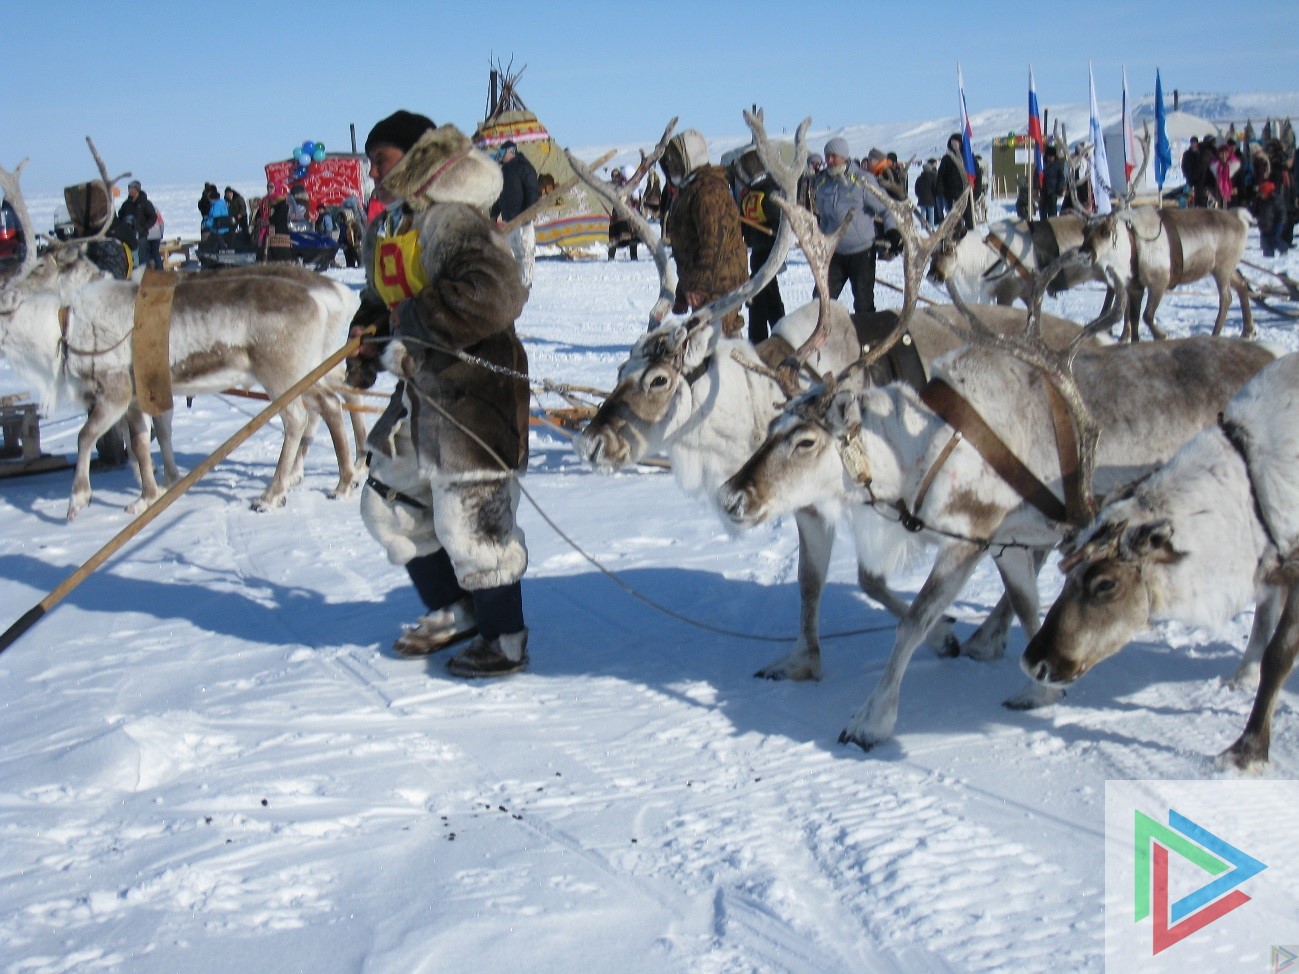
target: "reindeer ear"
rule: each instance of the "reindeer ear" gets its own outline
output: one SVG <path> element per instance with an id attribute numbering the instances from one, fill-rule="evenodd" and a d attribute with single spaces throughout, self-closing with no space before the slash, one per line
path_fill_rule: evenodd
<path id="1" fill-rule="evenodd" d="M 838 433 L 860 423 L 860 411 L 854 391 L 849 389 L 839 389 L 833 393 L 829 401 L 826 412 L 826 424 L 831 431 Z"/>
<path id="2" fill-rule="evenodd" d="M 711 352 L 717 339 L 721 336 L 721 328 L 710 327 L 694 329 L 692 333 L 683 326 L 679 326 L 673 337 L 678 344 L 685 343 L 684 360 L 685 369 L 689 371 L 700 365 Z"/>
<path id="3" fill-rule="evenodd" d="M 1157 555 L 1173 555 L 1171 543 L 1173 532 L 1172 522 L 1167 519 L 1160 520 L 1137 525 L 1124 533 L 1121 545 L 1126 556 L 1142 559 Z"/>

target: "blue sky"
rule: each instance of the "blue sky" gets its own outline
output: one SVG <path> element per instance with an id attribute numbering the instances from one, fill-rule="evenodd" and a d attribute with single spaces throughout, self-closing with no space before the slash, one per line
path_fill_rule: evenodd
<path id="1" fill-rule="evenodd" d="M 712 136 L 743 133 L 742 107 L 762 104 L 771 130 L 792 129 L 807 114 L 816 128 L 956 115 L 956 61 L 962 64 L 970 111 L 1025 102 L 1027 64 L 1033 62 L 1041 105 L 1086 102 L 1088 60 L 1093 61 L 1101 100 L 1119 98 L 1121 66 L 1127 66 L 1133 97 L 1151 93 L 1157 64 L 1167 90 L 1234 92 L 1299 90 L 1299 22 L 1292 0 L 1158 3 L 1098 1 L 1063 6 L 1038 2 L 809 3 L 763 0 L 593 4 L 556 0 L 537 2 L 316 0 L 306 3 L 84 2 L 80 0 L 6 0 L 5 94 L 0 106 L 0 163 L 9 169 L 30 155 L 23 186 L 31 193 L 50 192 L 95 174 L 83 138 L 93 136 L 113 174 L 129 169 L 148 186 L 257 181 L 264 165 L 309 138 L 333 151 L 350 149 L 349 124 L 355 124 L 359 143 L 377 119 L 402 106 L 471 131 L 484 112 L 491 58 L 526 67 L 519 90 L 559 141 L 575 147 L 654 140 L 672 115 Z"/>

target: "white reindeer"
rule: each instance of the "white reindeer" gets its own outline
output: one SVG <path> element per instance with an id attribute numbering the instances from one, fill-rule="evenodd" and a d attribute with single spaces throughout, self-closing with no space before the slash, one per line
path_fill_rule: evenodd
<path id="1" fill-rule="evenodd" d="M 1222 422 L 1197 434 L 1165 465 L 1110 500 L 1074 543 L 1074 551 L 1062 562 L 1066 584 L 1023 654 L 1021 666 L 1033 678 L 1055 689 L 1072 683 L 1097 663 L 1117 653 L 1135 635 L 1157 621 L 1174 619 L 1212 629 L 1255 602 L 1258 606 L 1246 655 L 1232 682 L 1240 686 L 1258 686 L 1254 705 L 1241 737 L 1219 756 L 1219 764 L 1248 771 L 1268 761 L 1273 708 L 1299 650 L 1299 563 L 1294 559 L 1299 549 L 1299 354 L 1290 354 L 1267 366 L 1240 390 L 1225 409 Z"/>
<path id="2" fill-rule="evenodd" d="M 139 283 L 104 279 L 75 246 L 39 259 L 19 186 L 22 164 L 12 173 L 0 168 L 0 183 L 19 216 L 28 247 L 24 264 L 0 284 L 0 349 L 19 373 L 34 384 L 43 405 L 75 400 L 89 408 L 89 416 L 78 437 L 78 457 L 67 518 L 72 519 L 90 500 L 89 461 L 94 442 L 123 415 L 127 417 L 142 495 L 129 509 L 137 514 L 160 496 L 149 456 L 148 425 L 134 398 L 130 341 Z M 181 276 L 176 287 L 169 347 L 175 393 L 183 395 L 218 391 L 236 384 L 259 383 L 272 397 L 285 390 L 342 343 L 358 298 L 348 287 L 299 268 L 262 268 Z M 347 496 L 359 478 L 336 396 L 321 383 L 284 411 L 285 441 L 273 480 L 255 506 L 264 510 L 282 504 L 286 490 L 301 478 L 302 464 L 316 414 L 326 419 L 339 458 L 340 478 L 335 494 Z M 177 476 L 164 421 L 158 425 L 169 479 Z M 111 197 L 111 184 L 100 158 L 95 154 Z"/>
<path id="3" fill-rule="evenodd" d="M 690 329 L 678 324 L 661 325 L 640 338 L 619 370 L 617 385 L 575 443 L 577 453 L 601 472 L 613 472 L 654 455 L 668 455 L 678 486 L 690 495 L 713 502 L 717 489 L 761 443 L 769 424 L 791 392 L 768 367 L 803 347 L 818 330 L 825 340 L 807 361 L 816 374 L 839 370 L 859 358 L 859 331 L 882 336 L 892 332 L 902 317 L 910 323 L 905 341 L 912 343 L 923 368 L 961 343 L 950 326 L 962 318 L 952 306 L 936 306 L 914 313 L 924 259 L 959 219 L 959 211 L 923 245 L 904 206 L 897 219 L 906 241 L 907 294 L 902 311 L 879 311 L 857 329 L 843 304 L 812 302 L 792 312 L 774 326 L 772 337 L 756 348 L 742 337 L 726 338 L 715 324 Z M 757 671 L 760 678 L 805 680 L 820 678 L 819 610 L 834 539 L 837 510 L 828 513 L 812 505 L 794 510 L 799 539 L 800 628 L 794 651 Z M 899 618 L 909 604 L 890 590 L 885 579 L 895 567 L 896 546 L 876 541 L 883 522 L 864 508 L 850 507 L 846 513 L 858 552 L 858 582 L 866 594 Z M 963 649 L 977 658 L 997 657 L 1003 651 L 1013 612 L 1004 598 Z M 1025 312 L 984 307 L 977 312 L 994 331 L 1021 331 Z M 947 656 L 962 650 L 953 631 L 954 621 L 946 616 L 928 635 L 930 646 Z M 1078 325 L 1045 315 L 1048 340 L 1062 346 L 1079 332 Z M 809 224 L 799 235 L 810 254 L 834 250 Z M 762 286 L 761 274 L 725 304 L 734 306 Z M 786 173 L 777 160 L 772 166 L 778 181 L 797 184 L 797 167 Z M 778 246 L 764 271 L 779 265 L 786 250 Z M 663 249 L 648 227 L 641 230 L 651 248 Z M 823 274 L 825 260 L 809 256 L 816 273 Z M 666 258 L 660 261 L 660 275 L 672 274 Z M 782 231 L 803 222 L 790 218 L 782 222 Z M 660 294 L 670 296 L 674 289 L 666 278 Z M 755 129 L 755 144 L 765 143 Z"/>
<path id="4" fill-rule="evenodd" d="M 1022 628 L 1031 635 L 1038 628 L 1036 574 L 1042 556 L 1061 539 L 1067 524 L 1066 508 L 1039 494 L 1060 489 L 1068 462 L 1057 448 L 1058 427 L 1042 370 L 983 344 L 1006 344 L 973 320 L 969 338 L 982 344 L 961 349 L 935 363 L 934 377 L 956 394 L 946 393 L 931 380 L 923 398 L 899 383 L 879 389 L 844 383 L 810 393 L 787 406 L 763 445 L 720 491 L 719 501 L 736 523 L 753 525 L 810 504 L 825 509 L 871 506 L 897 546 L 933 539 L 940 548 L 933 569 L 917 597 L 899 623 L 893 651 L 879 684 L 839 737 L 867 749 L 893 736 L 903 673 L 913 653 L 990 548 Z M 1077 341 L 1063 353 L 1044 355 L 1067 370 L 1101 431 L 1094 475 L 1100 488 L 1115 486 L 1171 456 L 1185 440 L 1214 419 L 1233 392 L 1274 356 L 1253 344 L 1201 336 L 1174 342 L 1082 349 Z M 1002 455 L 981 444 L 969 422 L 960 431 L 938 415 L 954 404 L 977 414 L 1004 446 Z M 1006 705 L 1024 709 L 1054 701 L 1059 694 L 1033 683 Z M 1121 314 L 1122 300 L 1085 330 L 1092 333 L 1108 327 Z M 1030 338 L 1045 288 L 1043 279 L 1035 292 Z M 1006 454 L 1029 472 L 1028 478 L 1007 468 Z M 1085 469 L 1088 441 L 1079 430 Z"/>
<path id="5" fill-rule="evenodd" d="M 955 286 L 965 301 L 1010 305 L 1017 300 L 1028 306 L 1036 274 L 1042 271 L 1062 253 L 1079 247 L 1083 242 L 1086 223 L 1082 217 L 1070 214 L 1039 221 L 1012 219 L 988 225 L 984 235 L 965 231 L 961 224 L 951 239 L 945 241 L 935 250 L 927 276 L 932 284 Z M 1052 293 L 1092 280 L 1105 281 L 1103 270 L 1090 266 L 1076 266 L 1052 282 Z"/>
<path id="6" fill-rule="evenodd" d="M 1232 289 L 1237 293 L 1243 315 L 1242 338 L 1252 338 L 1255 334 L 1247 283 L 1237 268 L 1244 251 L 1250 218 L 1244 209 L 1217 210 L 1194 208 L 1163 209 L 1143 206 L 1119 210 L 1093 221 L 1087 228 L 1082 246 L 1083 253 L 1094 257 L 1097 268 L 1113 274 L 1121 286 L 1128 291 L 1128 308 L 1122 337 L 1137 341 L 1140 321 L 1144 321 L 1156 339 L 1164 336 L 1155 324 L 1155 314 L 1166 290 L 1206 277 L 1214 278 L 1220 300 L 1212 334 L 1220 334 L 1230 307 Z"/>

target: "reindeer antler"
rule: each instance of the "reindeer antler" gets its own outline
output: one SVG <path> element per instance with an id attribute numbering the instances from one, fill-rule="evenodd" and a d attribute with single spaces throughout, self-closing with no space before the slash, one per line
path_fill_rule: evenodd
<path id="1" fill-rule="evenodd" d="M 1137 139 L 1142 148 L 1142 161 L 1136 172 L 1128 181 L 1124 199 L 1124 206 L 1130 206 L 1136 194 L 1136 189 L 1143 179 L 1149 164 L 1151 152 L 1152 135 L 1150 131 L 1149 120 L 1143 120 L 1143 135 Z"/>
<path id="2" fill-rule="evenodd" d="M 1052 349 L 1041 336 L 1041 307 L 1050 282 L 1067 268 L 1085 262 L 1078 248 L 1061 253 L 1045 270 L 1035 274 L 1025 329 L 1021 335 L 1002 335 L 985 326 L 962 299 L 957 288 L 949 281 L 948 290 L 954 305 L 970 325 L 968 330 L 956 329 L 971 345 L 993 348 L 1010 355 L 1040 371 L 1065 403 L 1078 433 L 1079 475 L 1076 482 L 1065 481 L 1066 495 L 1074 488 L 1076 496 L 1066 496 L 1066 509 L 1082 512 L 1089 521 L 1096 513 L 1092 487 L 1100 430 L 1078 387 L 1074 370 L 1074 360 L 1082 345 L 1121 319 L 1126 309 L 1127 296 L 1112 268 L 1105 270 L 1107 282 L 1117 296 L 1110 307 L 1089 323 L 1060 350 Z"/>
<path id="3" fill-rule="evenodd" d="M 631 206 L 629 200 L 635 184 L 653 166 L 666 150 L 678 120 L 674 116 L 666 126 L 661 138 L 652 152 L 643 158 L 634 175 L 623 187 L 615 187 L 611 181 L 600 179 L 580 160 L 565 149 L 565 154 L 575 173 L 621 217 L 629 222 L 635 232 L 651 251 L 660 279 L 660 294 L 649 314 L 649 330 L 658 327 L 675 303 L 676 279 L 675 266 L 659 234 L 654 231 L 641 213 Z"/>

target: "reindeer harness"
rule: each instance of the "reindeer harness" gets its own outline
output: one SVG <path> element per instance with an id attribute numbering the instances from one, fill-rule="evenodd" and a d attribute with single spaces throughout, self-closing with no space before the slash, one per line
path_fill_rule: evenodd
<path id="1" fill-rule="evenodd" d="M 954 430 L 923 476 L 914 501 L 910 506 L 900 497 L 895 504 L 901 525 L 913 533 L 932 528 L 919 517 L 928 493 L 942 468 L 961 441 L 968 441 L 990 467 L 1028 503 L 1053 522 L 1080 525 L 1087 520 L 1081 496 L 1078 443 L 1072 420 L 1062 398 L 1050 383 L 1046 383 L 1066 499 L 1064 503 L 1009 449 L 968 401 L 942 379 L 934 378 L 920 392 L 920 400 Z M 877 503 L 871 484 L 873 477 L 868 458 L 860 441 L 861 424 L 855 424 L 838 438 L 837 448 L 845 469 L 868 494 L 872 506 Z M 986 540 L 964 539 L 987 545 Z"/>
<path id="2" fill-rule="evenodd" d="M 1059 243 L 1053 227 L 1048 220 L 1027 221 L 1034 261 L 1038 267 L 1048 267 L 1060 254 Z M 1004 264 L 1020 276 L 1031 287 L 1035 280 L 1033 271 L 1013 252 L 1005 241 L 994 232 L 989 232 L 985 239 L 985 243 L 998 254 Z M 996 267 L 995 263 L 982 277 L 989 278 Z"/>
<path id="3" fill-rule="evenodd" d="M 1249 437 L 1247 431 L 1237 423 L 1226 418 L 1221 412 L 1218 417 L 1218 425 L 1227 440 L 1239 455 L 1244 464 L 1255 516 L 1262 527 L 1267 540 L 1277 552 L 1278 558 L 1283 561 L 1287 559 L 1290 553 L 1285 551 L 1278 542 L 1262 507 L 1256 487 L 1250 460 L 1249 447 Z"/>

